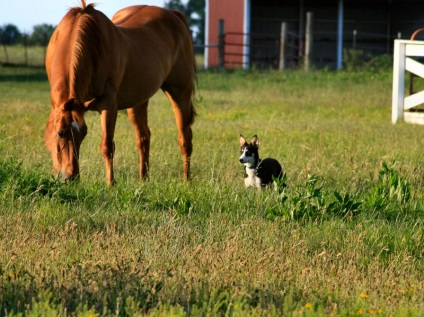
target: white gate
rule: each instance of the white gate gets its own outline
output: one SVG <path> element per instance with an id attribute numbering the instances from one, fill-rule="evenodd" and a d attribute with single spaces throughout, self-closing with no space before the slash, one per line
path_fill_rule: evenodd
<path id="1" fill-rule="evenodd" d="M 424 57 L 424 41 L 400 40 L 394 40 L 393 82 L 392 97 L 392 122 L 394 123 L 403 118 L 405 122 L 424 125 L 424 108 L 418 107 L 424 103 L 424 90 L 405 97 L 405 70 L 424 79 L 424 65 L 410 57 Z"/>

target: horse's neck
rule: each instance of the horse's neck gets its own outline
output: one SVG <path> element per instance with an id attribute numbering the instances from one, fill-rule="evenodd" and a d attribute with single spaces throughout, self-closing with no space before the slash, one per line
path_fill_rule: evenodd
<path id="1" fill-rule="evenodd" d="M 108 65 L 107 56 L 112 53 L 108 51 L 108 47 L 112 48 L 109 42 L 116 28 L 111 21 L 98 11 L 91 15 L 81 16 L 79 21 L 72 52 L 70 75 L 70 93 L 82 101 L 85 101 L 103 93 L 103 89 L 107 76 L 107 71 L 114 65 Z"/>

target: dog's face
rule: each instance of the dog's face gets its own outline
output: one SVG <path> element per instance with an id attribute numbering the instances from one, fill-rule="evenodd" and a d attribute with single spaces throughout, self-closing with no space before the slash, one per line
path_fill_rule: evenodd
<path id="1" fill-rule="evenodd" d="M 250 143 L 247 143 L 246 139 L 241 135 L 240 136 L 240 155 L 239 162 L 247 167 L 256 166 L 258 162 L 259 158 L 258 151 L 259 144 L 259 140 L 257 136 L 256 135 L 251 139 Z"/>

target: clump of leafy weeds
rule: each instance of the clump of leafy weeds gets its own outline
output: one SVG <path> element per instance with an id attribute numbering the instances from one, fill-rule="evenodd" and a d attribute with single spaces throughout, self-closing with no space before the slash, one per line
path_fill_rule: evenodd
<path id="1" fill-rule="evenodd" d="M 372 188 L 367 198 L 367 205 L 379 215 L 389 219 L 389 218 L 396 217 L 400 212 L 404 211 L 408 208 L 411 197 L 411 190 L 409 182 L 399 175 L 398 171 L 395 170 L 396 162 L 394 162 L 390 165 L 383 161 L 381 169 L 379 172 L 377 184 Z"/>
<path id="2" fill-rule="evenodd" d="M 409 183 L 401 177 L 400 177 L 398 172 L 394 168 L 397 162 L 393 162 L 391 166 L 390 166 L 385 162 L 382 163 L 382 168 L 379 172 L 379 184 L 375 188 L 375 197 L 380 201 L 395 201 L 400 204 L 404 204 L 408 202 L 411 197 L 411 193 Z"/>
<path id="3" fill-rule="evenodd" d="M 267 214 L 267 218 L 272 220 L 279 216 L 290 220 L 311 219 L 315 219 L 321 216 L 325 211 L 325 195 L 321 184 L 319 184 L 319 177 L 313 175 L 309 175 L 305 183 L 292 188 L 284 187 L 285 176 L 282 180 L 274 179 L 274 190 L 277 194 L 277 199 L 278 203 L 275 206 L 268 208 Z"/>
<path id="4" fill-rule="evenodd" d="M 266 218 L 273 220 L 277 217 L 295 221 L 302 220 L 310 220 L 314 221 L 327 219 L 334 216 L 345 219 L 351 219 L 365 212 L 369 212 L 369 216 L 374 211 L 388 219 L 398 215 L 402 211 L 408 208 L 408 203 L 411 198 L 411 191 L 409 183 L 395 170 L 396 162 L 390 164 L 383 162 L 376 181 L 375 185 L 366 191 L 361 192 L 355 188 L 351 191 L 345 190 L 329 192 L 324 188 L 322 179 L 315 175 L 309 175 L 304 183 L 288 188 L 283 185 L 287 180 L 287 176 L 283 180 L 275 179 L 273 189 L 278 201 L 267 209 Z"/>

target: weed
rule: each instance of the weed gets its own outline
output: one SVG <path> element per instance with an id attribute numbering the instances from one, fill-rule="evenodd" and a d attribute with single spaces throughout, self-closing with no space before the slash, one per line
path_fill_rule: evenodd
<path id="1" fill-rule="evenodd" d="M 405 210 L 411 198 L 411 191 L 409 183 L 403 178 L 399 174 L 395 169 L 396 161 L 389 165 L 385 162 L 383 162 L 378 175 L 378 183 L 372 190 L 367 199 L 367 204 L 379 214 L 388 217 L 396 217 L 400 211 Z"/>
<path id="2" fill-rule="evenodd" d="M 296 220 L 315 221 L 323 217 L 327 210 L 325 193 L 321 184 L 319 184 L 319 178 L 315 175 L 308 175 L 307 180 L 303 184 L 287 189 L 284 188 L 281 183 L 276 182 L 275 190 L 278 194 L 278 200 L 280 204 L 277 207 L 281 215 L 290 220 Z M 275 208 L 271 210 L 275 215 Z"/>
<path id="3" fill-rule="evenodd" d="M 342 194 L 334 190 L 334 195 L 336 200 L 332 202 L 328 205 L 328 210 L 330 214 L 344 218 L 351 218 L 357 216 L 361 211 L 362 201 L 358 201 L 358 194 L 354 194 L 346 193 Z"/>

